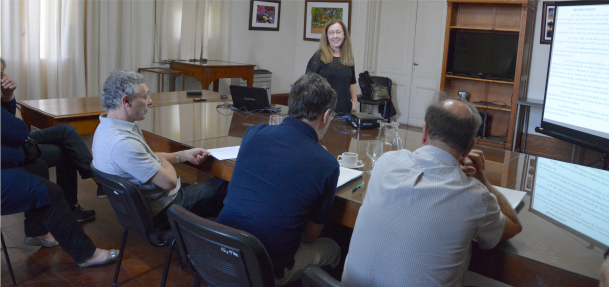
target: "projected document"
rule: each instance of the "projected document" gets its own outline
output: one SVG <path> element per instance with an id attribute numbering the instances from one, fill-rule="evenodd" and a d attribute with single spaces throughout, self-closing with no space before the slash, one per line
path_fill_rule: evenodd
<path id="1" fill-rule="evenodd" d="M 568 227 L 609 247 L 609 172 L 543 158 L 538 158 L 532 204 L 532 209 Z"/>
<path id="2" fill-rule="evenodd" d="M 549 70 L 543 120 L 548 122 L 609 139 L 609 5 L 590 5 L 588 6 L 558 6 L 554 29 L 551 60 Z"/>

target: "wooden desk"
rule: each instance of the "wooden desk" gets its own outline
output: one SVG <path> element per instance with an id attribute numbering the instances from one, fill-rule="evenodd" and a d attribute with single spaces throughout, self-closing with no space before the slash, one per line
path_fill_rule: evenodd
<path id="1" fill-rule="evenodd" d="M 62 124 L 70 124 L 74 126 L 81 135 L 94 133 L 96 128 L 99 123 L 99 115 L 106 113 L 101 102 L 101 97 L 84 97 L 80 98 L 50 99 L 20 101 L 23 118 L 29 129 L 32 125 L 41 129 Z M 150 96 L 153 101 L 153 107 L 166 106 L 180 104 L 192 103 L 194 98 L 201 98 L 199 97 L 187 97 L 184 90 L 179 92 L 174 92 L 150 94 Z M 202 97 L 207 99 L 208 102 L 221 102 L 220 93 L 204 90 L 202 90 Z M 228 101 L 232 101 L 229 95 Z"/>
<path id="2" fill-rule="evenodd" d="M 170 62 L 170 69 L 184 72 L 184 75 L 194 77 L 201 83 L 203 89 L 207 89 L 213 81 L 213 91 L 218 92 L 219 84 L 219 79 L 224 78 L 241 78 L 246 81 L 248 87 L 253 87 L 254 71 L 255 65 L 212 60 L 207 60 L 202 62 L 178 61 L 174 61 Z"/>

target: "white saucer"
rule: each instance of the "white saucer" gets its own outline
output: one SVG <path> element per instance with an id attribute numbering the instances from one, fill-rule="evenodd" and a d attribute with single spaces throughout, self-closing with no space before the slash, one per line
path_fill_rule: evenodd
<path id="1" fill-rule="evenodd" d="M 341 164 L 341 161 L 339 161 L 340 166 L 347 168 L 355 169 L 357 168 L 361 168 L 365 166 L 365 164 L 361 163 L 362 164 L 358 164 L 354 166 L 345 166 Z"/>

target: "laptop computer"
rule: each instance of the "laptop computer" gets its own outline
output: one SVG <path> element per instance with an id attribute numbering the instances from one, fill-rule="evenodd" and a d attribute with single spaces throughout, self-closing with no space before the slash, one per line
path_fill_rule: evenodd
<path id="1" fill-rule="evenodd" d="M 265 111 L 270 112 L 276 110 L 276 106 L 271 106 L 268 100 L 268 95 L 266 89 L 262 88 L 248 87 L 232 85 L 229 87 L 231 92 L 233 102 L 233 106 L 238 109 L 243 109 L 247 111 Z"/>

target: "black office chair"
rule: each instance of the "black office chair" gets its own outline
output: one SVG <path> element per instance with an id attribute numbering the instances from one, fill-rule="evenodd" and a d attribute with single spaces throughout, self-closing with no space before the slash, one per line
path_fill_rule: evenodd
<path id="1" fill-rule="evenodd" d="M 197 274 L 194 286 L 199 286 L 202 279 L 211 286 L 274 286 L 275 282 L 272 264 L 269 256 L 261 242 L 251 234 L 200 217 L 188 211 L 182 207 L 174 204 L 168 209 L 168 216 L 170 224 L 175 236 L 179 251 L 190 264 Z"/>
<path id="2" fill-rule="evenodd" d="M 387 87 L 387 91 L 389 95 L 389 99 L 378 100 L 374 100 L 368 95 L 358 95 L 358 102 L 369 105 L 378 105 L 378 110 L 381 114 L 383 118 L 389 121 L 390 117 L 396 115 L 396 111 L 391 101 L 392 80 L 388 77 L 370 76 L 371 84 Z M 360 106 L 360 113 L 361 111 L 361 104 Z"/>
<path id="3" fill-rule="evenodd" d="M 147 238 L 150 244 L 156 247 L 163 247 L 168 246 L 168 252 L 164 268 L 161 286 L 165 286 L 170 265 L 172 252 L 175 241 L 171 229 L 158 231 L 154 229 L 152 217 L 149 211 L 144 198 L 138 188 L 126 179 L 117 176 L 104 173 L 97 170 L 91 165 L 94 176 L 102 186 L 116 214 L 118 221 L 124 228 L 124 232 L 121 244 L 120 252 L 116 268 L 113 282 L 113 286 L 118 286 L 117 283 L 129 229 L 138 232 L 142 237 Z"/>
<path id="4" fill-rule="evenodd" d="M 326 272 L 321 268 L 314 265 L 310 265 L 303 271 L 301 280 L 304 287 L 347 287 L 339 281 L 335 279 Z"/>
<path id="5" fill-rule="evenodd" d="M 13 285 L 13 286 L 17 286 L 12 267 L 8 254 L 3 236 L 3 235 L 0 231 L 1 243 L 1 247 L 3 251 L 7 264 L 7 265 L 9 272 Z"/>

